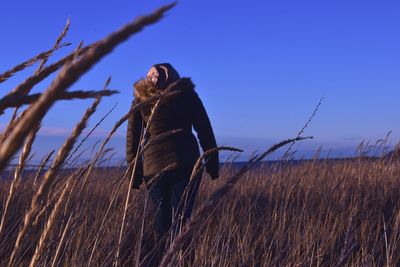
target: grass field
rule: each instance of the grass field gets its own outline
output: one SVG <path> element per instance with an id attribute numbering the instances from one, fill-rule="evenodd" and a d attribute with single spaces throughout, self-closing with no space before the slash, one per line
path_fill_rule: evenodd
<path id="1" fill-rule="evenodd" d="M 182 255 L 195 255 L 194 266 L 398 266 L 400 256 L 399 230 L 400 218 L 400 165 L 378 160 L 355 159 L 339 161 L 312 161 L 284 168 L 259 167 L 245 174 L 230 192 L 222 197 L 218 204 L 212 207 L 195 227 L 191 229 L 192 241 Z M 68 192 L 61 205 L 59 213 L 38 261 L 39 266 L 69 266 L 87 266 L 90 260 L 92 266 L 111 266 L 114 259 L 128 184 L 128 179 L 121 180 L 125 172 L 112 169 L 94 170 L 83 193 L 79 194 L 80 181 L 75 190 Z M 123 259 L 136 262 L 142 223 L 145 220 L 141 250 L 141 261 L 153 248 L 150 211 L 143 220 L 146 197 L 145 190 L 133 192 L 128 211 L 125 240 L 122 249 Z M 0 252 L 1 266 L 5 266 L 12 250 L 26 210 L 37 187 L 33 185 L 33 172 L 19 187 L 7 218 L 5 228 L 0 238 Z M 29 230 L 18 252 L 16 266 L 28 266 L 54 206 L 59 199 L 67 179 L 60 174 L 52 191 L 42 203 L 48 206 Z M 204 177 L 194 213 L 210 196 L 212 192 L 223 185 L 236 169 L 225 166 L 221 178 L 216 183 Z M 10 182 L 1 182 L 1 195 L 6 197 Z M 3 196 L 0 205 L 4 206 Z"/>
<path id="2" fill-rule="evenodd" d="M 110 78 L 101 91 L 68 91 L 71 85 L 122 42 L 145 27 L 158 21 L 173 5 L 162 8 L 147 16 L 141 17 L 103 39 L 88 46 L 79 45 L 73 52 L 54 63 L 47 64 L 48 59 L 57 50 L 68 44 L 62 42 L 69 28 L 69 22 L 52 48 L 0 74 L 1 84 L 17 73 L 39 62 L 39 66 L 33 74 L 0 99 L 0 114 L 11 107 L 15 111 L 0 135 L 0 260 L 0 266 L 147 266 L 157 246 L 154 241 L 152 222 L 153 217 L 145 189 L 133 192 L 129 172 L 136 167 L 136 159 L 128 164 L 128 168 L 100 168 L 109 156 L 107 146 L 113 135 L 134 111 L 151 103 L 152 111 L 147 127 L 163 100 L 174 95 L 167 90 L 159 96 L 134 106 L 121 118 L 96 150 L 92 159 L 83 165 L 77 163 L 86 139 L 101 122 L 95 125 L 86 137 L 81 135 L 102 98 L 117 93 L 108 89 Z M 214 182 L 204 176 L 193 215 L 177 237 L 170 241 L 161 263 L 162 266 L 398 266 L 400 262 L 400 179 L 400 166 L 395 158 L 360 158 L 341 160 L 311 160 L 296 164 L 265 166 L 259 164 L 278 148 L 306 139 L 300 136 L 318 110 L 319 104 L 313 114 L 296 138 L 281 142 L 238 167 L 228 163 L 223 166 L 220 179 Z M 58 151 L 44 158 L 41 166 L 51 166 L 27 172 L 25 168 L 33 152 L 32 147 L 43 119 L 54 104 L 60 100 L 78 99 L 94 98 L 93 104 L 89 107 Z M 54 73 L 58 73 L 47 89 L 41 93 L 30 94 L 32 89 Z M 199 159 L 192 177 L 204 167 L 203 157 Z M 15 156 L 18 160 L 17 166 L 10 169 L 8 164 Z M 139 156 L 147 146 L 144 138 L 139 147 Z M 219 147 L 218 150 L 238 151 L 230 147 Z M 167 138 L 174 130 L 156 138 Z M 66 168 L 75 164 L 74 168 Z"/>

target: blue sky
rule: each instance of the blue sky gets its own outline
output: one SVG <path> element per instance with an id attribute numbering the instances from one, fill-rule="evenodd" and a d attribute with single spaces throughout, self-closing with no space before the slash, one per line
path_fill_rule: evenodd
<path id="1" fill-rule="evenodd" d="M 375 141 L 393 130 L 391 142 L 396 143 L 400 136 L 399 114 L 400 80 L 400 1 L 268 1 L 264 0 L 230 1 L 186 1 L 179 2 L 163 21 L 147 29 L 120 46 L 74 85 L 70 89 L 100 89 L 108 76 L 112 76 L 111 88 L 120 90 L 121 94 L 104 100 L 98 112 L 91 120 L 92 126 L 117 102 L 118 106 L 102 125 L 97 135 L 98 139 L 110 130 L 115 121 L 129 109 L 133 82 L 145 74 L 153 63 L 171 62 L 183 76 L 191 76 L 208 111 L 219 143 L 242 147 L 250 151 L 284 138 L 295 136 L 302 127 L 321 97 L 326 97 L 318 114 L 305 134 L 315 136 L 314 141 L 301 145 L 298 150 L 311 150 L 320 145 L 342 152 L 363 140 Z M 66 39 L 74 45 L 57 52 L 52 61 L 66 54 L 82 41 L 88 44 L 101 38 L 141 14 L 149 12 L 168 1 L 59 1 L 4 1 L 0 10 L 0 23 L 3 38 L 0 44 L 1 72 L 30 57 L 51 47 L 64 25 L 67 18 L 71 17 L 71 29 Z M 46 118 L 41 134 L 45 141 L 47 136 L 66 136 L 91 101 L 77 101 L 72 103 L 62 102 L 56 104 Z M 3 92 L 9 91 L 35 69 L 31 68 L 0 86 Z M 119 141 L 114 144 L 123 155 L 124 126 L 118 134 Z M 52 149 L 43 141 L 39 141 L 38 150 L 44 151 Z M 51 81 L 50 79 L 34 90 L 42 92 Z M 9 113 L 0 118 L 0 124 L 4 124 L 8 118 Z"/>

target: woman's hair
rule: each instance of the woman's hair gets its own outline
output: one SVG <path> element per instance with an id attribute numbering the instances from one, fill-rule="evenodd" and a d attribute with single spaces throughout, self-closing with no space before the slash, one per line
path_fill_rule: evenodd
<path id="1" fill-rule="evenodd" d="M 134 83 L 134 96 L 143 101 L 148 100 L 149 98 L 157 96 L 161 94 L 163 90 L 164 90 L 174 83 L 180 79 L 178 72 L 168 63 L 159 64 L 153 65 L 147 74 L 146 78 L 141 79 Z"/>

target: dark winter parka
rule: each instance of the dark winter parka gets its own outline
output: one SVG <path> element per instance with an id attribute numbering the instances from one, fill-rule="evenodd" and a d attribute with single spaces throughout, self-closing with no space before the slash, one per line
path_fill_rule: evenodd
<path id="1" fill-rule="evenodd" d="M 192 127 L 197 133 L 198 139 L 203 150 L 203 152 L 216 147 L 216 142 L 210 122 L 205 109 L 199 97 L 194 89 L 195 86 L 189 78 L 182 78 L 173 83 L 168 87 L 169 92 L 178 92 L 174 96 L 162 101 L 153 118 L 146 135 L 148 147 L 144 151 L 143 158 L 139 159 L 134 178 L 133 187 L 138 188 L 143 180 L 143 176 L 151 176 L 159 173 L 169 166 L 173 165 L 177 168 L 185 170 L 191 170 L 199 157 L 199 151 L 198 142 L 192 132 Z M 148 120 L 151 113 L 151 106 L 132 114 L 128 121 L 126 149 L 128 165 L 136 157 L 136 153 L 140 142 L 140 136 Z M 156 94 L 157 90 L 148 79 L 143 79 L 135 83 L 135 98 L 132 105 L 145 101 Z M 213 180 L 219 177 L 219 165 L 218 152 L 207 159 L 206 169 Z M 155 142 L 151 142 L 152 138 L 172 130 L 180 130 L 174 134 Z"/>

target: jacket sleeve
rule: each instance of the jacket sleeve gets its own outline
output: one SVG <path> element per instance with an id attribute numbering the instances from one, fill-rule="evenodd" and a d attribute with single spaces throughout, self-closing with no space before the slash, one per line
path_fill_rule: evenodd
<path id="1" fill-rule="evenodd" d="M 196 92 L 194 92 L 193 103 L 193 127 L 196 132 L 201 146 L 204 152 L 210 149 L 217 147 L 215 138 L 211 124 L 209 118 L 201 100 Z M 206 158 L 207 163 L 206 168 L 207 171 L 210 175 L 212 179 L 217 179 L 219 176 L 219 158 L 218 151 Z"/>
<path id="2" fill-rule="evenodd" d="M 128 122 L 126 140 L 126 156 L 127 162 L 129 167 L 133 160 L 135 159 L 139 145 L 142 132 L 143 125 L 143 121 L 142 116 L 140 111 L 136 111 L 129 117 Z M 133 179 L 133 188 L 138 189 L 143 180 L 143 162 L 142 157 L 139 157 L 136 167 L 135 173 Z M 135 99 L 132 104 L 132 106 L 139 102 Z M 130 170 L 128 177 L 129 179 L 132 174 Z"/>

